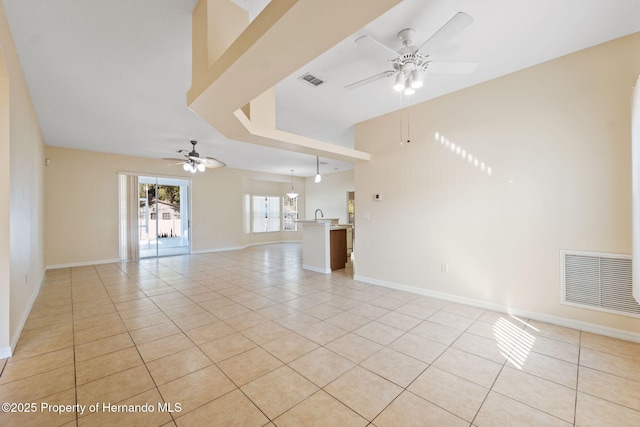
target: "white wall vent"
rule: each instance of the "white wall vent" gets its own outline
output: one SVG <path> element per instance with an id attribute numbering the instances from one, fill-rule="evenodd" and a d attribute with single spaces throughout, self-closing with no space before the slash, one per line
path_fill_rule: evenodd
<path id="1" fill-rule="evenodd" d="M 629 316 L 640 317 L 640 306 L 632 294 L 632 258 L 628 255 L 567 251 L 561 251 L 562 297 L 562 304 L 572 305 Z"/>

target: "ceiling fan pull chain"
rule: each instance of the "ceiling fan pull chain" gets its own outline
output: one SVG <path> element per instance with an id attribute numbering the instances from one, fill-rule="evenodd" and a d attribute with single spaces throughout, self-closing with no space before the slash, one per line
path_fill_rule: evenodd
<path id="1" fill-rule="evenodd" d="M 410 137 L 410 116 L 411 115 L 407 114 L 407 137 L 406 141 L 403 138 L 403 117 L 401 117 L 400 126 L 400 145 L 403 146 L 405 142 L 408 143 L 407 144 L 411 142 Z"/>

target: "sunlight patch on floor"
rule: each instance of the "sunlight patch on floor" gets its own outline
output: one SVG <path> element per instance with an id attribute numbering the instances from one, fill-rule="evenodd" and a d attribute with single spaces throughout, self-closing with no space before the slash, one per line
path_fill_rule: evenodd
<path id="1" fill-rule="evenodd" d="M 525 362 L 535 342 L 535 337 L 523 330 L 511 321 L 502 317 L 493 324 L 493 333 L 501 353 L 516 368 L 521 369 Z M 522 323 L 524 323 L 518 318 L 511 316 L 514 319 Z"/>

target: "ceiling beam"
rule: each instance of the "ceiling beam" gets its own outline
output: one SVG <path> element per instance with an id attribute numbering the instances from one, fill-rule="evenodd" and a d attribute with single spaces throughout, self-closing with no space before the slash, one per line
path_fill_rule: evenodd
<path id="1" fill-rule="evenodd" d="M 227 138 L 293 151 L 351 162 L 370 159 L 368 153 L 278 130 L 255 117 L 260 111 L 252 111 L 249 118 L 242 109 L 253 100 L 269 90 L 279 82 L 399 3 L 402 0 L 272 0 L 256 18 L 241 31 L 236 27 L 230 30 L 241 33 L 217 58 L 212 58 L 210 52 L 218 52 L 219 48 L 211 49 L 209 44 L 219 42 L 212 35 L 214 30 L 220 32 L 221 16 L 212 9 L 227 0 L 200 0 L 193 13 L 193 55 L 192 86 L 187 95 L 188 106 Z"/>

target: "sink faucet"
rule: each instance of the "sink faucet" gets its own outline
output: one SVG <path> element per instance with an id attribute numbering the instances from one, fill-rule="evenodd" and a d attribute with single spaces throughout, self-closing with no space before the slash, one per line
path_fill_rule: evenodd
<path id="1" fill-rule="evenodd" d="M 321 209 L 316 209 L 314 219 L 317 220 L 318 211 L 319 213 L 320 211 L 320 214 L 322 218 L 324 217 L 323 213 Z"/>

